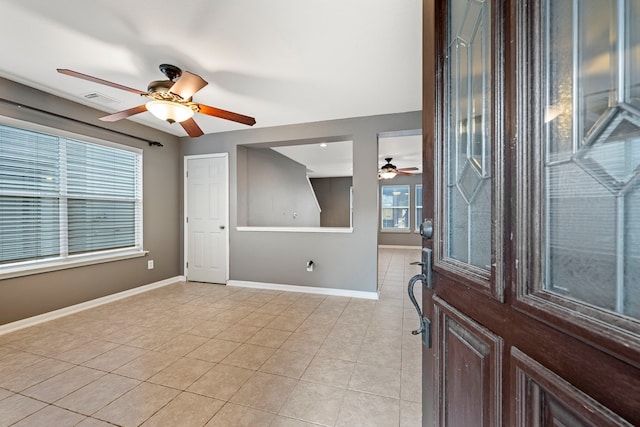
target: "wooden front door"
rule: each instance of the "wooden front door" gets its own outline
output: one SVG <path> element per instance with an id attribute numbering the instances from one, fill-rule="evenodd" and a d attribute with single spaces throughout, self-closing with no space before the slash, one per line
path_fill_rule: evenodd
<path id="1" fill-rule="evenodd" d="M 434 224 L 432 239 L 424 239 L 423 247 L 433 249 L 433 289 L 423 288 L 424 316 L 431 321 L 431 341 L 423 346 L 424 426 L 595 426 L 640 424 L 640 25 L 640 0 L 542 0 L 520 1 L 465 0 L 424 0 L 424 132 L 424 213 Z"/>

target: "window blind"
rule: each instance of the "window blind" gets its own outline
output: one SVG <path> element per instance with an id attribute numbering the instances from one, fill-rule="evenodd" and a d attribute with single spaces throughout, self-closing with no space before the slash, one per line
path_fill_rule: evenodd
<path id="1" fill-rule="evenodd" d="M 0 126 L 0 264 L 4 265 L 44 259 L 63 262 L 68 256 L 126 248 L 142 248 L 142 169 L 141 153 L 5 126 Z"/>

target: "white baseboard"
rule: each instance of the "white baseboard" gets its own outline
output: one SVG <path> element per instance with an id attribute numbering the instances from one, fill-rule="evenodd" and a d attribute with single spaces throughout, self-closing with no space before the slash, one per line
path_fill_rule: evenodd
<path id="1" fill-rule="evenodd" d="M 229 280 L 226 286 L 236 287 L 240 287 L 281 291 L 307 293 L 316 294 L 357 298 L 374 300 L 378 300 L 379 296 L 378 292 L 370 292 L 330 288 L 313 287 L 309 286 L 290 285 L 247 281 Z"/>
<path id="2" fill-rule="evenodd" d="M 165 286 L 178 282 L 186 280 L 184 276 L 177 276 L 175 277 L 166 279 L 153 283 L 102 297 L 67 307 L 6 324 L 0 326 L 0 335 L 12 332 L 72 314 L 102 305 Z"/>
<path id="3" fill-rule="evenodd" d="M 387 249 L 421 249 L 421 246 L 398 245 L 378 245 L 378 248 Z"/>

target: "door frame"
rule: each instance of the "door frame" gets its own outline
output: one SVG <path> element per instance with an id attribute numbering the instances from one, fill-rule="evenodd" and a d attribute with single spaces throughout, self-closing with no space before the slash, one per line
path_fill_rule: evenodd
<path id="1" fill-rule="evenodd" d="M 199 155 L 188 155 L 184 156 L 183 165 L 183 232 L 184 236 L 183 243 L 183 257 L 182 261 L 184 274 L 188 281 L 188 269 L 187 265 L 188 257 L 188 245 L 189 241 L 188 230 L 188 224 L 187 220 L 188 216 L 188 160 L 214 158 L 224 158 L 225 162 L 225 179 L 226 183 L 225 208 L 224 216 L 227 227 L 227 231 L 225 241 L 225 284 L 229 281 L 230 275 L 229 269 L 230 267 L 230 230 L 229 221 L 230 217 L 229 213 L 230 203 L 230 185 L 229 162 L 229 152 L 222 153 L 214 153 Z"/>

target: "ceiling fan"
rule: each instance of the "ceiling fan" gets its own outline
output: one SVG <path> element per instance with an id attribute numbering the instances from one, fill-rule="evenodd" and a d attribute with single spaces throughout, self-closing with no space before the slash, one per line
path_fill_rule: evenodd
<path id="1" fill-rule="evenodd" d="M 398 168 L 391 163 L 392 158 L 388 157 L 390 158 L 385 158 L 386 164 L 381 167 L 378 173 L 378 179 L 392 179 L 397 175 L 412 176 L 414 175 L 408 171 L 416 171 L 420 170 L 416 167 Z"/>
<path id="2" fill-rule="evenodd" d="M 134 93 L 151 99 L 145 104 L 112 114 L 99 118 L 103 121 L 114 122 L 149 110 L 155 116 L 170 123 L 178 122 L 190 137 L 198 137 L 204 134 L 193 118 L 194 113 L 200 113 L 252 126 L 256 123 L 255 118 L 193 102 L 192 96 L 209 83 L 197 75 L 183 70 L 176 66 L 168 64 L 162 64 L 158 67 L 168 80 L 151 81 L 146 92 L 115 83 L 68 69 L 56 69 L 60 73 Z"/>

